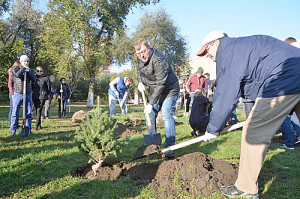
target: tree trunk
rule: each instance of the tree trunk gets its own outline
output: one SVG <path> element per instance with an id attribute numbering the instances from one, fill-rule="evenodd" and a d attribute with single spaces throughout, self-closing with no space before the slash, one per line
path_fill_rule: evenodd
<path id="1" fill-rule="evenodd" d="M 89 90 L 87 102 L 87 107 L 89 108 L 93 108 L 94 96 L 94 92 L 95 76 L 95 71 L 91 71 L 89 72 L 90 76 Z"/>

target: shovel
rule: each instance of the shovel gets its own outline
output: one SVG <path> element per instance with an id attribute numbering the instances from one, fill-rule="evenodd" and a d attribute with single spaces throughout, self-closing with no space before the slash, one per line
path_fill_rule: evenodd
<path id="1" fill-rule="evenodd" d="M 145 135 L 144 133 L 144 140 L 146 145 L 150 145 L 153 144 L 157 145 L 161 145 L 162 142 L 161 135 L 160 133 L 154 133 L 156 134 L 150 133 L 150 135 Z M 151 131 L 152 127 L 149 113 L 146 113 L 146 118 L 148 127 Z M 144 104 L 144 108 L 146 108 L 146 99 L 144 91 L 141 91 Z"/>
<path id="2" fill-rule="evenodd" d="M 29 133 L 29 127 L 27 127 L 25 126 L 26 120 L 26 116 L 25 112 L 26 108 L 26 76 L 27 76 L 25 71 L 24 74 L 24 78 L 23 93 L 23 117 L 22 121 L 23 121 L 22 127 L 19 127 L 19 136 L 24 138 L 27 137 L 28 137 Z"/>
<path id="3" fill-rule="evenodd" d="M 196 138 L 195 138 L 178 144 L 170 146 L 166 148 L 160 149 L 159 148 L 155 150 L 145 153 L 139 157 L 134 158 L 137 159 L 138 159 L 146 157 L 152 155 L 156 154 L 160 154 L 160 155 L 168 153 L 172 151 L 174 151 L 181 148 L 194 144 L 204 140 L 203 136 L 201 136 Z M 244 123 L 245 122 L 241 122 L 225 128 L 220 132 L 220 134 L 222 133 L 231 131 L 236 130 L 243 127 Z"/>
<path id="4" fill-rule="evenodd" d="M 63 101 L 63 91 L 62 82 L 60 88 L 61 86 L 60 90 L 61 96 L 60 102 L 62 103 L 60 103 L 61 111 L 61 118 L 64 119 L 65 119 L 64 114 L 63 106 L 64 108 Z"/>

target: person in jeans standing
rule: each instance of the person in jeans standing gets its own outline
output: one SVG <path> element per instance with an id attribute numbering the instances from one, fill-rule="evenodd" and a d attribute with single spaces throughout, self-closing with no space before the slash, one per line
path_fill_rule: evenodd
<path id="1" fill-rule="evenodd" d="M 23 93 L 24 75 L 26 72 L 26 104 L 25 109 L 26 121 L 25 126 L 30 128 L 29 129 L 29 135 L 33 135 L 31 131 L 32 117 L 32 95 L 33 87 L 36 81 L 36 78 L 32 69 L 29 68 L 29 60 L 28 56 L 24 55 L 23 54 L 20 58 L 20 62 L 21 64 L 12 68 L 13 79 L 14 85 L 13 106 L 13 108 L 11 118 L 11 123 L 10 128 L 11 132 L 11 136 L 14 136 L 17 130 L 18 124 L 18 116 L 21 105 L 23 101 Z"/>
<path id="2" fill-rule="evenodd" d="M 8 115 L 9 121 L 9 125 L 11 125 L 11 118 L 13 107 L 13 102 L 12 102 L 14 94 L 14 84 L 12 71 L 11 69 L 15 66 L 19 66 L 21 64 L 18 60 L 16 61 L 15 61 L 11 68 L 10 67 L 7 71 L 8 77 L 9 75 L 8 81 L 9 97 L 10 101 L 10 105 L 9 116 Z M 16 119 L 18 122 L 18 115 Z"/>
<path id="3" fill-rule="evenodd" d="M 165 143 L 165 148 L 175 144 L 175 124 L 174 115 L 176 108 L 176 102 L 179 95 L 179 91 L 180 89 L 177 77 L 167 59 L 164 55 L 157 50 L 151 47 L 145 39 L 139 39 L 134 45 L 135 50 L 137 55 L 137 61 L 138 65 L 137 67 L 138 83 L 139 81 L 138 88 L 140 92 L 147 91 L 147 95 L 148 101 L 144 111 L 145 113 L 150 115 L 152 129 L 149 129 L 147 124 L 148 133 L 156 134 L 156 118 L 159 111 L 162 110 L 162 118 L 164 122 L 165 134 L 166 138 Z M 175 155 L 174 151 L 166 154 L 166 157 L 172 157 Z"/>
<path id="4" fill-rule="evenodd" d="M 41 124 L 41 120 L 42 110 L 44 106 L 45 102 L 48 98 L 50 94 L 51 90 L 51 84 L 48 77 L 43 73 L 43 69 L 41 66 L 37 66 L 36 69 L 36 76 L 37 80 L 34 88 L 33 97 L 32 95 L 34 105 L 36 112 L 36 125 L 35 130 L 38 130 L 42 128 Z"/>

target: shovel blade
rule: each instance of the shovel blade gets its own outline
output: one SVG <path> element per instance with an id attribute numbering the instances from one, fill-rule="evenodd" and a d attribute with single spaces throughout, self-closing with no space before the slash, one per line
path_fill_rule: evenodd
<path id="1" fill-rule="evenodd" d="M 144 135 L 144 140 L 146 145 L 150 145 L 153 144 L 158 145 L 160 146 L 162 142 L 161 134 L 159 133 L 155 133 L 157 134 L 148 135 Z"/>
<path id="2" fill-rule="evenodd" d="M 30 136 L 29 135 L 29 127 L 19 127 L 19 136 L 23 138 Z"/>

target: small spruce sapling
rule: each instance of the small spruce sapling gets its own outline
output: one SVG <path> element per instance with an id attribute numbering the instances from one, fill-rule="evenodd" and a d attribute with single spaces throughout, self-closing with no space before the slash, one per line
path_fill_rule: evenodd
<path id="1" fill-rule="evenodd" d="M 75 139 L 77 143 L 80 150 L 86 155 L 87 155 L 90 160 L 96 164 L 92 166 L 95 175 L 97 170 L 102 164 L 105 158 L 112 156 L 116 157 L 117 153 L 119 149 L 118 137 L 115 131 L 117 127 L 115 119 L 110 117 L 109 113 L 107 111 L 103 111 L 100 106 L 100 98 L 98 95 L 97 100 L 97 107 L 88 114 L 85 121 L 81 124 L 80 129 L 76 131 Z"/>

